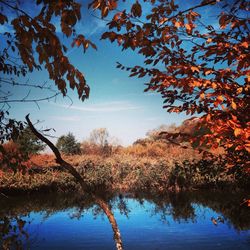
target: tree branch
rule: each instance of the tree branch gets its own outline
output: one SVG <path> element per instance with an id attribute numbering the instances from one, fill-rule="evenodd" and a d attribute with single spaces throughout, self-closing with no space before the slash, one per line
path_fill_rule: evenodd
<path id="1" fill-rule="evenodd" d="M 16 81 L 12 78 L 11 79 L 5 78 L 0 78 L 0 83 L 2 82 L 13 86 L 28 87 L 41 89 L 45 89 L 50 91 L 52 92 L 56 92 L 56 90 L 55 90 L 50 87 L 46 86 L 46 81 L 43 85 L 41 84 L 42 85 L 29 84 L 28 81 L 25 83 L 20 83 Z"/>
<path id="2" fill-rule="evenodd" d="M 7 100 L 0 101 L 0 103 L 8 103 L 23 102 L 34 102 L 36 103 L 42 101 L 48 100 L 53 98 L 59 95 L 60 93 L 61 95 L 60 91 L 59 93 L 57 93 L 51 96 L 43 98 L 37 99 L 29 99 L 27 100 L 25 99 L 27 96 L 23 99 L 19 99 Z"/>
<path id="3" fill-rule="evenodd" d="M 209 0 L 211 1 L 205 1 L 207 2 L 203 1 L 202 3 L 195 6 L 189 8 L 183 11 L 178 12 L 176 15 L 172 16 L 169 18 L 158 27 L 160 27 L 166 23 L 167 22 L 181 15 L 182 15 L 187 12 L 191 11 L 195 9 L 209 5 L 215 4 L 218 1 L 214 0 Z"/>
<path id="4" fill-rule="evenodd" d="M 13 6 L 6 2 L 2 0 L 0 0 L 0 3 L 2 3 L 10 8 L 19 12 L 20 12 L 25 15 L 31 19 L 33 19 L 30 15 L 21 9 L 16 6 Z"/>

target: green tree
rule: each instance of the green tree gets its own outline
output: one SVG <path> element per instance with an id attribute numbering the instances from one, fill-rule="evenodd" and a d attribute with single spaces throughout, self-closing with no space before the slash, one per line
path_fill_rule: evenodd
<path id="1" fill-rule="evenodd" d="M 57 148 L 62 152 L 67 155 L 71 155 L 78 154 L 81 152 L 80 147 L 80 143 L 78 143 L 75 137 L 72 133 L 68 133 L 67 135 L 60 136 L 56 144 Z"/>
<path id="2" fill-rule="evenodd" d="M 36 154 L 43 150 L 44 150 L 46 145 L 33 134 L 29 127 L 26 127 L 19 135 L 16 140 L 14 140 L 22 154 L 27 157 L 28 156 L 31 154 Z"/>

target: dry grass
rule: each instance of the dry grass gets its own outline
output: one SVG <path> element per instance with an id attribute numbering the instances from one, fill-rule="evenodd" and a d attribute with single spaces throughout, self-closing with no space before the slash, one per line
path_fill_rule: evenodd
<path id="1" fill-rule="evenodd" d="M 163 157 L 177 161 L 189 160 L 198 159 L 200 158 L 198 151 L 190 148 L 185 149 L 185 148 L 178 146 L 159 141 L 150 141 L 145 144 L 146 145 L 137 144 L 121 149 L 120 155 L 121 154 L 130 155 L 142 157 Z"/>
<path id="2" fill-rule="evenodd" d="M 235 182 L 235 174 L 225 172 L 224 165 L 206 161 L 201 161 L 201 155 L 196 151 L 192 149 L 185 149 L 181 147 L 164 143 L 160 141 L 148 142 L 144 145 L 138 144 L 124 148 L 116 149 L 115 153 L 108 156 L 96 151 L 89 154 L 63 156 L 64 159 L 72 164 L 83 177 L 88 185 L 94 189 L 108 190 L 112 191 L 117 190 L 121 192 L 145 191 L 158 192 L 163 192 L 170 189 L 174 190 L 194 188 L 205 186 L 211 186 L 215 187 L 224 184 L 231 184 Z M 70 190 L 78 188 L 71 176 L 61 168 L 57 167 L 54 156 L 49 154 L 41 154 L 39 155 L 33 155 L 26 164 L 30 168 L 35 171 L 18 172 L 6 171 L 0 172 L 0 190 L 20 190 L 24 191 L 45 190 Z"/>

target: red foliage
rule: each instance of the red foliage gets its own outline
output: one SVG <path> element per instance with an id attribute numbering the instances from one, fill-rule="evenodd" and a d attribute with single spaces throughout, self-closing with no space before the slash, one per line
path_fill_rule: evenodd
<path id="1" fill-rule="evenodd" d="M 55 161 L 55 159 L 54 155 L 48 154 L 40 154 L 36 155 L 32 155 L 29 160 L 28 162 L 31 166 L 42 167 L 52 167 L 57 165 Z"/>
<path id="2" fill-rule="evenodd" d="M 142 77 L 147 76 L 149 80 L 146 91 L 155 91 L 160 92 L 164 101 L 164 107 L 169 112 L 184 112 L 189 115 L 201 114 L 200 125 L 209 129 L 211 133 L 191 138 L 193 140 L 197 139 L 201 145 L 205 144 L 214 149 L 222 146 L 227 152 L 228 166 L 238 166 L 245 167 L 249 164 L 250 140 L 250 113 L 249 96 L 250 90 L 249 86 L 250 80 L 250 51 L 249 20 L 246 13 L 249 7 L 247 0 L 231 1 L 202 0 L 197 5 L 191 4 L 189 8 L 183 9 L 173 0 L 162 1 L 148 0 L 152 5 L 151 12 L 144 13 L 143 7 L 137 0 L 130 9 L 122 10 L 114 15 L 112 19 L 108 24 L 111 31 L 103 33 L 102 39 L 108 39 L 112 42 L 116 41 L 124 49 L 132 49 L 145 58 L 144 62 L 146 66 L 138 66 L 126 67 L 118 63 L 117 67 L 130 72 L 130 76 Z M 198 11 L 208 7 L 221 11 L 217 21 L 220 28 L 214 28 Z M 96 0 L 90 5 L 95 9 L 100 9 L 102 17 L 105 17 L 112 8 L 112 0 Z"/>
<path id="3" fill-rule="evenodd" d="M 28 167 L 30 167 L 30 165 L 26 160 L 24 156 L 16 144 L 12 141 L 9 142 L 4 144 L 0 146 L 1 147 L 0 156 L 0 164 L 1 170 L 5 170 L 3 171 L 10 170 L 14 171 L 20 170 L 24 170 Z"/>

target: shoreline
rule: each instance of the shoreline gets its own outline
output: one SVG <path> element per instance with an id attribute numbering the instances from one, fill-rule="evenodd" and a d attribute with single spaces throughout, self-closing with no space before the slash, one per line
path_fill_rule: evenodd
<path id="1" fill-rule="evenodd" d="M 110 157 L 105 157 L 89 155 L 87 156 L 70 156 L 66 158 L 75 168 L 93 192 L 103 191 L 112 193 L 117 192 L 123 193 L 130 192 L 149 192 L 155 194 L 160 194 L 168 192 L 175 192 L 195 190 L 227 190 L 234 191 L 250 189 L 250 175 L 239 169 L 226 169 L 222 162 L 216 162 L 209 160 L 193 160 L 175 161 L 166 157 L 138 157 L 126 155 L 114 155 Z M 28 193 L 67 192 L 81 192 L 80 185 L 75 182 L 73 177 L 59 166 L 56 165 L 52 158 L 45 161 L 43 157 L 35 164 L 28 168 L 24 172 L 20 171 L 13 172 L 12 170 L 0 171 L 0 192 L 5 195 L 12 194 L 20 195 Z M 41 162 L 45 162 L 45 166 L 41 167 Z"/>

